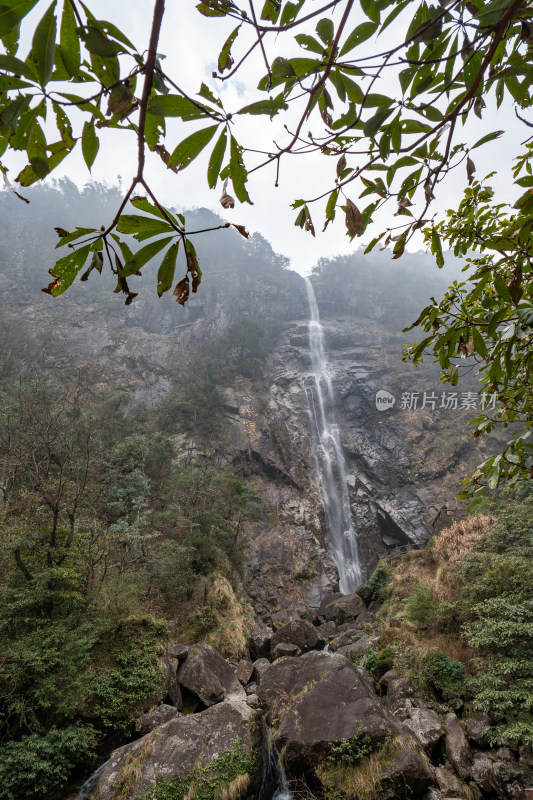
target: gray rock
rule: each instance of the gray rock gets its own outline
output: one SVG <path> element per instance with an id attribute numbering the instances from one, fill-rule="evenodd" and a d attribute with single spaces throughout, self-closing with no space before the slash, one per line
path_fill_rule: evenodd
<path id="1" fill-rule="evenodd" d="M 373 613 L 377 612 L 381 607 L 383 604 L 383 602 L 379 600 L 372 600 L 368 605 L 368 612 Z"/>
<path id="2" fill-rule="evenodd" d="M 265 658 L 261 658 L 254 662 L 254 667 L 253 678 L 255 682 L 259 685 L 261 682 L 261 678 L 265 671 L 271 667 L 271 662 Z"/>
<path id="3" fill-rule="evenodd" d="M 343 595 L 337 593 L 324 597 L 318 611 L 318 615 L 324 617 L 326 621 L 334 620 L 339 625 L 346 622 L 355 621 L 360 614 L 366 611 L 366 607 L 362 598 L 356 593 L 349 595 Z"/>
<path id="4" fill-rule="evenodd" d="M 246 686 L 251 679 L 252 675 L 254 671 L 254 666 L 249 660 L 241 659 L 235 671 L 235 675 L 242 685 Z"/>
<path id="5" fill-rule="evenodd" d="M 409 800 L 422 794 L 434 783 L 435 777 L 432 769 L 419 755 L 409 741 L 404 740 L 401 751 L 384 768 L 381 775 L 379 795 L 382 800 Z"/>
<path id="6" fill-rule="evenodd" d="M 388 708 L 393 712 L 402 707 L 406 706 L 406 700 L 414 698 L 414 691 L 405 678 L 394 678 L 388 681 L 387 698 L 386 702 Z"/>
<path id="7" fill-rule="evenodd" d="M 363 725 L 374 746 L 380 743 L 392 732 L 399 733 L 400 729 L 397 722 L 380 707 L 377 697 L 362 675 L 341 655 L 319 652 L 310 652 L 297 658 L 288 658 L 277 661 L 263 674 L 258 691 L 259 698 L 268 711 L 270 719 L 280 719 L 277 733 L 279 746 L 284 746 L 286 763 L 290 771 L 313 772 L 317 757 L 328 753 L 332 742 L 355 735 Z"/>
<path id="8" fill-rule="evenodd" d="M 324 639 L 330 639 L 334 638 L 337 634 L 337 627 L 334 621 L 331 620 L 322 624 L 317 626 L 317 630 L 320 636 Z"/>
<path id="9" fill-rule="evenodd" d="M 375 622 L 375 615 L 367 611 L 362 613 L 358 615 L 355 623 L 358 628 L 364 628 L 368 626 L 372 626 Z"/>
<path id="10" fill-rule="evenodd" d="M 338 648 L 337 652 L 349 658 L 351 657 L 358 658 L 366 653 L 371 646 L 375 643 L 375 640 L 370 638 L 366 633 L 356 641 L 351 644 L 344 645 Z"/>
<path id="11" fill-rule="evenodd" d="M 516 760 L 511 750 L 507 747 L 499 747 L 494 754 L 495 760 L 505 762 L 515 762 Z"/>
<path id="12" fill-rule="evenodd" d="M 168 653 L 169 656 L 177 659 L 179 663 L 185 660 L 188 654 L 190 645 L 182 644 L 175 644 L 169 648 Z"/>
<path id="13" fill-rule="evenodd" d="M 451 768 L 449 770 L 444 766 L 437 766 L 435 769 L 435 776 L 440 790 L 445 798 L 459 798 L 463 797 L 463 785 Z"/>
<path id="14" fill-rule="evenodd" d="M 495 788 L 495 779 L 492 760 L 483 755 L 479 757 L 474 757 L 471 768 L 471 776 L 473 781 L 485 792 L 492 792 Z"/>
<path id="15" fill-rule="evenodd" d="M 177 674 L 176 664 L 168 658 L 165 663 L 166 679 L 166 688 L 168 697 L 173 705 L 179 712 L 183 707 L 183 701 L 178 679 Z"/>
<path id="16" fill-rule="evenodd" d="M 389 684 L 398 677 L 397 672 L 393 669 L 388 671 L 380 678 L 379 683 L 380 687 L 383 688 L 388 689 Z"/>
<path id="17" fill-rule="evenodd" d="M 356 622 L 352 621 L 353 622 L 344 623 L 340 625 L 336 626 L 337 630 L 337 635 L 339 635 L 344 632 L 349 631 L 358 630 Z"/>
<path id="18" fill-rule="evenodd" d="M 427 791 L 424 796 L 422 800 L 442 800 L 443 796 L 441 791 L 432 785 Z"/>
<path id="19" fill-rule="evenodd" d="M 333 652 L 346 645 L 352 644 L 363 637 L 364 635 L 358 628 L 351 628 L 335 637 L 330 643 L 330 650 Z"/>
<path id="20" fill-rule="evenodd" d="M 187 657 L 178 669 L 178 679 L 181 685 L 193 693 L 208 707 L 221 702 L 229 695 L 243 693 L 243 689 L 234 674 L 232 667 L 214 648 L 206 644 L 195 644 L 190 647 Z"/>
<path id="21" fill-rule="evenodd" d="M 254 694 L 256 693 L 257 689 L 257 683 L 254 681 L 249 682 L 245 687 L 245 691 L 247 695 Z"/>
<path id="22" fill-rule="evenodd" d="M 185 776 L 197 765 L 205 766 L 221 754 L 232 749 L 238 739 L 249 754 L 252 749 L 252 739 L 251 722 L 254 714 L 244 701 L 226 701 L 195 715 L 179 715 L 155 729 L 148 735 L 113 752 L 101 775 L 97 788 L 98 800 L 115 800 L 116 786 L 125 767 L 135 763 L 137 774 L 135 784 L 123 800 L 137 800 L 146 792 L 147 788 L 154 785 L 158 776 L 166 782 L 174 776 Z"/>
<path id="23" fill-rule="evenodd" d="M 445 723 L 446 733 L 446 751 L 450 762 L 460 777 L 464 780 L 470 777 L 470 768 L 471 756 L 467 738 L 464 729 L 456 715 L 450 712 L 446 717 Z"/>
<path id="24" fill-rule="evenodd" d="M 157 708 L 142 715 L 137 722 L 136 727 L 137 732 L 143 736 L 150 732 L 160 725 L 164 724 L 177 715 L 178 711 L 175 706 L 165 704 L 161 704 Z"/>
<path id="25" fill-rule="evenodd" d="M 252 659 L 255 660 L 261 658 L 268 657 L 270 654 L 270 643 L 273 633 L 272 629 L 260 621 L 256 621 L 248 636 L 248 645 Z"/>
<path id="26" fill-rule="evenodd" d="M 272 655 L 273 660 L 283 657 L 291 657 L 296 656 L 300 654 L 300 650 L 296 644 L 285 642 L 279 642 L 274 648 Z"/>
<path id="27" fill-rule="evenodd" d="M 487 735 L 490 727 L 490 719 L 487 713 L 481 712 L 477 712 L 473 716 L 466 719 L 466 730 L 469 740 L 480 747 L 485 747 L 489 744 Z"/>
<path id="28" fill-rule="evenodd" d="M 411 708 L 409 719 L 406 719 L 404 724 L 409 728 L 423 747 L 431 752 L 441 739 L 444 734 L 444 727 L 438 714 L 430 709 L 418 708 Z"/>
<path id="29" fill-rule="evenodd" d="M 271 654 L 273 655 L 278 644 L 283 643 L 289 643 L 295 645 L 302 652 L 320 648 L 324 644 L 325 640 L 318 632 L 314 625 L 306 620 L 295 620 L 285 625 L 275 632 L 270 641 Z"/>
<path id="30" fill-rule="evenodd" d="M 258 694 L 252 693 L 254 694 L 249 694 L 246 701 L 248 706 L 249 706 L 254 709 L 257 709 L 261 707 L 260 701 L 258 696 L 256 695 Z"/>

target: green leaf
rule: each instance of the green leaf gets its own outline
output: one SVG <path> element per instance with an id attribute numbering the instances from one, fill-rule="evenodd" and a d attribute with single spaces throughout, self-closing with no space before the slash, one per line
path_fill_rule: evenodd
<path id="1" fill-rule="evenodd" d="M 497 292 L 500 297 L 507 302 L 512 302 L 512 298 L 506 283 L 500 275 L 495 274 L 494 279 L 494 284 Z"/>
<path id="2" fill-rule="evenodd" d="M 485 359 L 488 357 L 488 351 L 484 340 L 477 328 L 473 327 L 471 330 L 471 333 L 475 349 L 480 356 Z"/>
<path id="3" fill-rule="evenodd" d="M 166 117 L 179 117 L 185 121 L 187 121 L 209 117 L 208 110 L 200 104 L 196 104 L 180 95 L 166 94 L 168 95 L 155 95 L 150 98 L 148 104 L 148 112 L 155 115 Z"/>
<path id="4" fill-rule="evenodd" d="M 64 66 L 70 77 L 74 78 L 77 74 L 81 64 L 79 37 L 77 31 L 77 26 L 72 4 L 66 0 L 63 7 L 60 35 L 60 43 L 61 55 Z"/>
<path id="5" fill-rule="evenodd" d="M 241 26 L 239 24 L 231 33 L 224 44 L 218 58 L 218 71 L 222 73 L 227 69 L 231 68 L 234 62 L 233 58 L 231 56 L 231 48 L 239 32 Z"/>
<path id="6" fill-rule="evenodd" d="M 131 205 L 140 210 L 167 222 L 168 222 L 167 218 L 161 209 L 154 205 L 144 196 L 135 196 L 130 199 Z M 165 209 L 167 216 L 177 225 L 178 225 L 177 221 L 173 214 L 167 209 Z"/>
<path id="7" fill-rule="evenodd" d="M 230 173 L 235 193 L 240 202 L 245 202 L 252 203 L 247 192 L 245 184 L 247 180 L 247 172 L 244 165 L 242 157 L 242 149 L 236 140 L 231 135 L 230 146 Z"/>
<path id="8" fill-rule="evenodd" d="M 470 149 L 474 149 L 481 146 L 486 143 L 493 140 L 497 139 L 505 133 L 502 129 L 498 131 L 494 131 L 490 133 L 485 135 L 474 144 Z"/>
<path id="9" fill-rule="evenodd" d="M 319 21 L 316 27 L 316 31 L 322 41 L 327 45 L 331 44 L 333 40 L 334 36 L 334 27 L 333 22 L 330 17 L 325 17 Z"/>
<path id="10" fill-rule="evenodd" d="M 283 96 L 279 95 L 278 97 L 271 99 L 267 99 L 261 100 L 246 106 L 237 111 L 238 114 L 265 115 L 269 115 L 271 119 L 280 111 L 288 109 L 288 104 L 283 100 Z"/>
<path id="11" fill-rule="evenodd" d="M 371 138 L 375 138 L 385 120 L 393 113 L 392 109 L 383 111 L 383 110 L 378 111 L 375 115 L 365 122 L 363 129 L 364 135 Z"/>
<path id="12" fill-rule="evenodd" d="M 48 82 L 52 74 L 54 66 L 56 29 L 56 21 L 55 12 L 56 0 L 54 0 L 36 27 L 33 38 L 30 59 L 33 66 L 42 86 Z"/>
<path id="13" fill-rule="evenodd" d="M 30 12 L 33 7 L 37 4 L 38 0 L 4 0 L 0 4 L 0 37 L 3 37 L 19 25 L 21 20 Z"/>
<path id="14" fill-rule="evenodd" d="M 197 131 L 185 138 L 175 149 L 170 156 L 168 166 L 175 166 L 180 170 L 184 169 L 195 159 L 211 140 L 218 128 L 218 123 Z"/>
<path id="15" fill-rule="evenodd" d="M 157 280 L 157 294 L 160 297 L 171 288 L 173 282 L 179 246 L 179 240 L 171 245 L 165 254 L 158 271 Z"/>
<path id="16" fill-rule="evenodd" d="M 301 47 L 311 52 L 314 52 L 321 55 L 324 53 L 324 45 L 319 42 L 313 37 L 309 35 L 305 34 L 299 34 L 295 36 L 295 39 Z"/>
<path id="17" fill-rule="evenodd" d="M 126 262 L 122 271 L 122 277 L 127 277 L 138 272 L 139 270 L 165 247 L 172 242 L 173 237 L 167 237 L 150 243 L 146 245 L 138 251 L 130 258 Z"/>
<path id="18" fill-rule="evenodd" d="M 363 42 L 369 39 L 376 31 L 378 27 L 378 23 L 374 22 L 364 22 L 356 27 L 347 38 L 339 54 L 340 57 L 349 52 Z"/>
<path id="19" fill-rule="evenodd" d="M 378 5 L 375 0 L 360 0 L 360 4 L 362 9 L 365 14 L 372 22 L 376 23 L 380 23 L 380 11 Z"/>
<path id="20" fill-rule="evenodd" d="M 274 25 L 278 19 L 281 7 L 281 0 L 266 0 L 263 6 L 261 14 L 261 20 L 271 21 Z"/>
<path id="21" fill-rule="evenodd" d="M 73 282 L 76 276 L 83 267 L 91 249 L 91 245 L 89 244 L 72 251 L 67 255 L 57 261 L 55 265 L 49 272 L 55 279 L 45 288 L 41 290 L 53 296 L 58 296 L 68 289 Z"/>
<path id="22" fill-rule="evenodd" d="M 15 75 L 19 75 L 27 78 L 32 81 L 37 81 L 37 76 L 31 66 L 15 57 L 7 55 L 0 55 L 0 69 L 13 73 Z"/>
<path id="23" fill-rule="evenodd" d="M 210 188 L 215 188 L 217 183 L 227 144 L 227 133 L 226 128 L 224 128 L 214 147 L 209 161 L 207 173 L 208 184 Z"/>
<path id="24" fill-rule="evenodd" d="M 82 134 L 82 153 L 86 164 L 89 170 L 90 171 L 97 155 L 99 148 L 99 141 L 96 135 L 93 121 L 86 121 L 84 124 Z"/>

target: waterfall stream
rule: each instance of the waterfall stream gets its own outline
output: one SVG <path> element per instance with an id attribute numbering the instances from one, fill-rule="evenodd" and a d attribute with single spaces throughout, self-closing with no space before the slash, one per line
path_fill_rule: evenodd
<path id="1" fill-rule="evenodd" d="M 258 794 L 256 800 L 293 800 L 292 796 L 289 790 L 287 779 L 283 764 L 278 751 L 272 738 L 271 732 L 265 725 L 263 736 L 263 760 L 261 782 Z"/>
<path id="2" fill-rule="evenodd" d="M 106 761 L 97 768 L 82 785 L 76 798 L 76 800 L 90 800 L 92 797 L 102 773 L 108 762 Z"/>
<path id="3" fill-rule="evenodd" d="M 313 451 L 318 487 L 325 514 L 327 543 L 338 571 L 340 593 L 350 594 L 361 584 L 361 572 L 357 538 L 352 519 L 346 473 L 346 467 L 339 429 L 334 416 L 335 402 L 334 392 L 325 351 L 324 332 L 320 321 L 317 303 L 313 287 L 309 278 L 305 278 L 309 311 L 308 335 L 311 358 L 312 378 L 305 386 L 313 443 Z"/>

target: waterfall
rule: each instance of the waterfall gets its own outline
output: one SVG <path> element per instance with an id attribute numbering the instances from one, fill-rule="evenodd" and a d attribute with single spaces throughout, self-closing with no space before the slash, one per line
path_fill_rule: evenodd
<path id="1" fill-rule="evenodd" d="M 90 800 L 92 797 L 102 773 L 108 762 L 106 761 L 97 768 L 82 785 L 76 798 L 76 800 Z"/>
<path id="2" fill-rule="evenodd" d="M 312 372 L 311 381 L 306 382 L 305 388 L 313 442 L 313 451 L 318 487 L 325 514 L 327 543 L 338 571 L 340 593 L 351 594 L 361 583 L 361 573 L 357 539 L 352 520 L 346 473 L 345 459 L 340 437 L 340 432 L 334 416 L 335 401 L 334 392 L 325 351 L 323 328 L 320 321 L 316 298 L 310 279 L 305 278 L 309 311 L 308 330 Z"/>
<path id="3" fill-rule="evenodd" d="M 273 741 L 270 729 L 265 728 L 263 734 L 263 752 L 261 784 L 257 796 L 256 800 L 292 800 L 292 796 L 289 790 L 287 779 L 283 764 L 278 751 Z"/>

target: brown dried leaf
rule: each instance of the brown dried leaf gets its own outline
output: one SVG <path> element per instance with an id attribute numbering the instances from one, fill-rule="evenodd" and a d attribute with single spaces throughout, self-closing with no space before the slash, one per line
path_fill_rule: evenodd
<path id="1" fill-rule="evenodd" d="M 178 282 L 173 292 L 173 296 L 176 297 L 177 302 L 183 306 L 187 302 L 189 295 L 189 280 L 188 275 Z"/>
<path id="2" fill-rule="evenodd" d="M 232 225 L 244 238 L 248 239 L 250 235 L 249 233 L 243 225 L 241 225 L 233 223 Z"/>
<path id="3" fill-rule="evenodd" d="M 425 198 L 427 203 L 430 203 L 435 197 L 433 192 L 432 187 L 431 177 L 428 177 L 425 182 L 424 185 Z"/>
<path id="4" fill-rule="evenodd" d="M 359 235 L 364 229 L 364 222 L 363 224 L 361 213 L 355 204 L 349 199 L 347 199 L 345 221 L 348 232 L 351 237 Z"/>
<path id="5" fill-rule="evenodd" d="M 509 292 L 514 304 L 518 305 L 522 297 L 523 293 L 523 289 L 520 284 L 520 283 L 515 276 L 511 281 L 508 286 Z"/>
<path id="6" fill-rule="evenodd" d="M 473 181 L 476 168 L 474 163 L 470 157 L 468 157 L 466 163 L 467 177 L 470 185 Z"/>
<path id="7" fill-rule="evenodd" d="M 224 209 L 233 209 L 235 206 L 235 201 L 233 197 L 225 191 L 220 198 L 220 202 Z"/>

